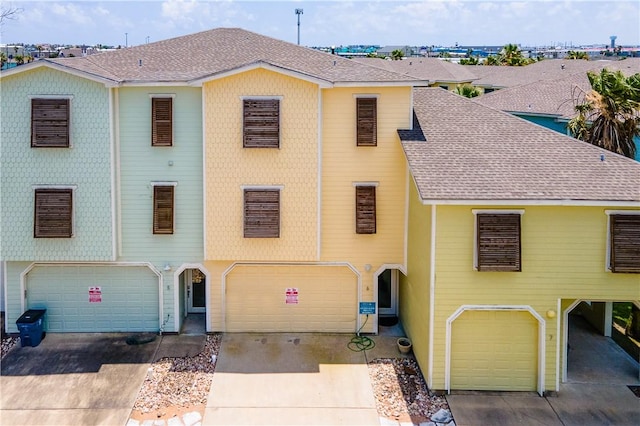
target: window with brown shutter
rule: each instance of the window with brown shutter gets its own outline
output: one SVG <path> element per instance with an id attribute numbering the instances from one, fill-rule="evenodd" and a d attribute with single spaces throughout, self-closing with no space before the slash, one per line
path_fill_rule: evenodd
<path id="1" fill-rule="evenodd" d="M 357 98 L 357 146 L 377 146 L 377 98 Z"/>
<path id="2" fill-rule="evenodd" d="M 73 212 L 73 189 L 62 189 L 44 188 L 35 190 L 34 229 L 34 238 L 70 238 L 73 234 L 72 218 Z"/>
<path id="3" fill-rule="evenodd" d="M 610 268 L 612 272 L 623 273 L 640 273 L 640 215 L 611 214 L 610 217 Z"/>
<path id="4" fill-rule="evenodd" d="M 152 98 L 152 146 L 165 147 L 170 147 L 173 143 L 173 98 L 168 97 L 156 98 Z"/>
<path id="5" fill-rule="evenodd" d="M 521 271 L 521 214 L 501 214 L 477 214 L 477 231 L 476 239 L 477 271 Z"/>
<path id="6" fill-rule="evenodd" d="M 356 234 L 376 234 L 376 186 L 356 186 Z"/>
<path id="7" fill-rule="evenodd" d="M 153 217 L 153 234 L 174 234 L 174 186 L 157 186 L 154 186 Z"/>
<path id="8" fill-rule="evenodd" d="M 244 238 L 279 238 L 280 234 L 280 189 L 244 189 Z"/>
<path id="9" fill-rule="evenodd" d="M 243 148 L 279 148 L 280 101 L 277 99 L 245 99 L 243 102 Z"/>
<path id="10" fill-rule="evenodd" d="M 33 98 L 31 101 L 31 147 L 58 148 L 66 148 L 70 146 L 69 128 L 70 106 L 70 99 L 65 99 Z"/>

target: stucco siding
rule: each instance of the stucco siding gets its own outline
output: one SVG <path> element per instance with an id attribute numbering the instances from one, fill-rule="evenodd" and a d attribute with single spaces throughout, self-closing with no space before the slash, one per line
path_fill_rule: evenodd
<path id="1" fill-rule="evenodd" d="M 318 86 L 304 81 L 270 71 L 259 69 L 203 84 L 203 91 L 206 120 L 205 133 L 206 257 L 211 260 L 275 260 L 302 261 L 317 260 L 317 249 L 318 127 Z M 242 130 L 243 122 L 243 99 L 255 96 L 271 96 L 280 98 L 280 148 L 243 148 Z M 243 187 L 274 186 L 280 188 L 280 238 L 243 238 Z"/>
<path id="2" fill-rule="evenodd" d="M 113 243 L 112 212 L 112 172 L 109 103 L 109 91 L 104 85 L 54 70 L 39 68 L 2 79 L 0 146 L 1 200 L 2 241 L 0 258 L 9 261 L 29 260 L 54 261 L 100 261 L 112 259 Z M 34 238 L 34 187 L 40 185 L 64 185 L 73 187 L 73 238 Z M 70 148 L 31 148 L 31 96 L 56 95 L 70 96 Z"/>

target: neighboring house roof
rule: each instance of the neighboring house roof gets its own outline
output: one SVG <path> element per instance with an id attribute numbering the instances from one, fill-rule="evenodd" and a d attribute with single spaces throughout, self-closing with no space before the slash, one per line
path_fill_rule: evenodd
<path id="1" fill-rule="evenodd" d="M 515 113 L 558 116 L 558 118 L 569 119 L 575 115 L 575 101 L 581 94 L 590 90 L 590 85 L 586 72 L 573 74 L 567 77 L 555 80 L 544 80 L 499 90 L 478 97 L 477 101 L 484 105 L 504 111 Z"/>
<path id="2" fill-rule="evenodd" d="M 542 75 L 543 79 L 485 94 L 477 98 L 479 103 L 508 112 L 528 114 L 554 115 L 564 119 L 569 119 L 575 116 L 575 100 L 581 93 L 588 92 L 591 88 L 587 75 L 588 70 L 597 72 L 604 68 L 613 71 L 619 71 L 628 76 L 640 72 L 640 61 L 635 58 L 630 60 L 614 61 L 600 61 L 592 62 L 592 68 L 579 71 L 567 76 L 555 79 L 550 78 L 552 73 L 546 73 Z"/>
<path id="3" fill-rule="evenodd" d="M 411 76 L 416 78 L 429 80 L 430 84 L 442 82 L 451 83 L 469 83 L 477 78 L 467 67 L 454 63 L 434 58 L 410 58 L 402 60 L 391 61 L 378 58 L 355 58 L 352 60 L 365 64 L 379 67 L 388 70 Z"/>
<path id="4" fill-rule="evenodd" d="M 421 198 L 426 203 L 472 203 L 485 200 L 492 203 L 515 204 L 635 204 L 640 203 L 640 163 L 527 121 L 439 88 L 415 88 L 414 93 L 415 122 L 413 131 L 398 131 L 406 157 Z"/>
<path id="5" fill-rule="evenodd" d="M 111 78 L 115 75 L 119 84 L 150 84 L 159 82 L 166 83 L 199 84 L 204 81 L 247 69 L 265 67 L 295 74 L 300 77 L 329 84 L 371 83 L 386 84 L 420 84 L 417 79 L 351 61 L 344 58 L 275 39 L 237 28 L 219 28 L 211 30 L 152 43 L 83 57 L 45 60 L 72 70 Z"/>
<path id="6" fill-rule="evenodd" d="M 547 59 L 525 66 L 463 66 L 478 77 L 474 82 L 475 86 L 502 88 L 517 86 L 543 80 L 555 80 L 564 78 L 577 73 L 585 74 L 591 70 L 599 70 L 606 67 L 611 70 L 621 70 L 626 76 L 640 71 L 640 58 L 629 58 L 622 60 L 610 60 L 594 61 L 559 59 Z"/>

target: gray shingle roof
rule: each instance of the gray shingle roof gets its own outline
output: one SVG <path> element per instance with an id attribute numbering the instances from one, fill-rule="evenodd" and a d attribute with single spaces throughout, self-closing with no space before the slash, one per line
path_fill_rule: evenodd
<path id="1" fill-rule="evenodd" d="M 177 83 L 212 78 L 219 74 L 262 63 L 330 83 L 360 83 L 365 82 L 388 83 L 417 82 L 417 79 L 392 72 L 354 62 L 344 58 L 282 41 L 237 28 L 218 28 L 211 30 L 157 42 L 79 58 L 58 59 L 54 61 L 63 66 L 84 72 L 96 73 L 102 70 L 105 75 L 116 76 L 118 82 L 138 83 L 157 82 Z"/>
<path id="2" fill-rule="evenodd" d="M 414 93 L 414 111 L 426 140 L 416 140 L 415 135 L 399 133 L 412 175 L 416 183 L 422 200 L 459 202 L 475 200 L 536 201 L 560 202 L 569 200 L 587 202 L 640 202 L 640 163 L 483 105 L 477 102 L 438 88 L 415 88 Z"/>
<path id="3" fill-rule="evenodd" d="M 434 58 L 408 58 L 401 60 L 386 60 L 378 58 L 354 58 L 355 61 L 411 76 L 416 78 L 429 80 L 430 84 L 438 82 L 461 83 L 468 83 L 478 78 L 467 67 L 454 63 Z"/>
<path id="4" fill-rule="evenodd" d="M 473 82 L 477 86 L 503 88 L 521 85 L 543 80 L 555 80 L 564 78 L 577 73 L 585 74 L 590 70 L 598 70 L 606 67 L 611 70 L 621 70 L 626 76 L 640 71 L 640 58 L 628 58 L 620 61 L 616 60 L 589 61 L 579 60 L 546 59 L 529 65 L 520 67 L 502 66 L 463 66 L 479 78 Z"/>
<path id="5" fill-rule="evenodd" d="M 620 61 L 597 61 L 591 62 L 592 68 L 579 71 L 567 76 L 555 79 L 548 73 L 542 74 L 543 79 L 520 85 L 507 88 L 480 96 L 477 100 L 485 105 L 505 111 L 530 114 L 556 115 L 565 119 L 570 119 L 575 115 L 574 100 L 577 95 L 576 91 L 587 91 L 591 89 L 587 75 L 587 71 L 598 71 L 604 68 L 614 71 L 620 70 L 627 76 L 640 72 L 640 61 L 637 57 Z M 588 61 L 578 61 L 584 63 Z"/>

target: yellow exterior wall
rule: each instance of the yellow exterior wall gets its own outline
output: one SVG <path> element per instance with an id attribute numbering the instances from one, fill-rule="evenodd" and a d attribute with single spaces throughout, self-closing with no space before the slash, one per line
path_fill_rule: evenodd
<path id="1" fill-rule="evenodd" d="M 357 323 L 357 300 L 374 301 L 374 275 L 386 265 L 404 265 L 407 180 L 406 165 L 397 130 L 409 128 L 411 121 L 411 87 L 376 87 L 319 89 L 318 85 L 268 70 L 256 69 L 205 83 L 203 87 L 205 178 L 205 264 L 211 273 L 210 292 L 207 309 L 212 329 L 230 331 L 226 319 L 233 318 L 235 330 L 355 331 Z M 246 149 L 242 147 L 242 98 L 252 96 L 276 96 L 280 98 L 281 142 L 279 149 Z M 281 238 L 244 239 L 243 234 L 243 186 L 271 186 L 281 186 Z M 358 94 L 378 96 L 378 147 L 356 147 L 356 98 Z M 376 182 L 377 233 L 373 235 L 356 235 L 355 230 L 355 182 Z M 304 310 L 302 304 L 282 310 L 285 285 L 282 279 L 292 278 L 304 291 L 313 313 Z M 259 267 L 235 270 L 225 279 L 223 272 L 234 262 L 263 262 Z M 325 264 L 351 264 L 357 271 L 341 266 L 334 270 Z M 259 305 L 261 310 L 256 317 L 245 311 Z M 372 331 L 375 323 L 370 319 L 363 331 Z M 357 290 L 359 280 L 362 284 L 360 295 Z M 343 275 L 346 268 L 349 272 L 348 279 Z M 356 293 L 345 295 L 353 288 Z"/>
<path id="2" fill-rule="evenodd" d="M 237 265 L 227 274 L 225 282 L 225 327 L 228 332 L 246 331 L 273 332 L 337 332 L 352 333 L 356 331 L 357 301 L 358 281 L 354 271 L 345 266 L 297 265 Z M 295 288 L 298 292 L 298 303 L 286 303 L 286 288 Z"/>
<path id="3" fill-rule="evenodd" d="M 404 264 L 405 224 L 407 184 L 406 162 L 396 130 L 410 128 L 411 96 L 411 87 L 327 88 L 322 92 L 322 170 L 321 261 L 349 261 L 361 272 L 363 281 L 362 300 L 374 301 L 374 274 L 384 264 Z M 355 182 L 377 182 L 376 197 L 377 232 L 370 235 L 355 234 Z M 356 147 L 356 95 L 377 95 L 377 147 Z M 366 271 L 365 264 L 371 265 L 370 271 Z"/>
<path id="4" fill-rule="evenodd" d="M 452 323 L 451 370 L 451 389 L 475 390 L 537 391 L 538 358 L 538 322 L 529 312 L 517 311 L 465 311 Z"/>
<path id="5" fill-rule="evenodd" d="M 408 228 L 408 242 L 407 275 L 400 274 L 399 295 L 399 308 L 402 325 L 408 337 L 412 339 L 413 352 L 421 367 L 426 378 L 428 374 L 430 301 L 430 252 L 431 230 L 431 206 L 424 206 L 419 201 L 415 184 L 410 181 Z"/>
<path id="6" fill-rule="evenodd" d="M 445 340 L 446 320 L 463 304 L 478 304 L 529 305 L 545 319 L 546 326 L 545 339 L 546 344 L 545 389 L 554 391 L 556 378 L 557 321 L 561 319 L 561 313 L 556 312 L 555 318 L 546 317 L 546 312 L 550 310 L 557 311 L 559 299 L 619 300 L 640 300 L 640 280 L 637 274 L 615 274 L 605 271 L 607 224 L 606 207 L 512 206 L 504 209 L 525 209 L 521 224 L 522 232 L 522 272 L 478 272 L 473 270 L 474 217 L 471 210 L 496 207 L 476 206 L 437 206 L 437 229 L 436 282 L 434 324 L 434 356 L 433 389 L 443 389 L 445 369 Z"/>
<path id="7" fill-rule="evenodd" d="M 258 69 L 203 84 L 205 149 L 205 188 L 206 258 L 212 260 L 262 260 L 307 261 L 317 259 L 318 117 L 318 85 L 263 69 Z M 282 184 L 281 197 L 280 238 L 243 238 L 243 186 L 261 186 Z M 242 98 L 253 96 L 282 96 L 280 104 L 280 148 L 243 148 L 242 133 Z"/>

